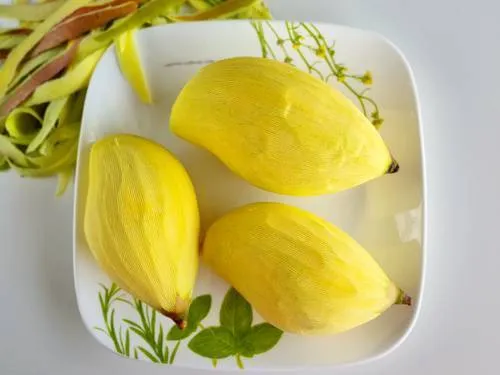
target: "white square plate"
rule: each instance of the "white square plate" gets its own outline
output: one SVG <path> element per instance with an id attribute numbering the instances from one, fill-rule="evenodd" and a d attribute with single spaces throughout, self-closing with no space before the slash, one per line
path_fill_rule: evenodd
<path id="1" fill-rule="evenodd" d="M 334 25 L 275 22 L 225 21 L 168 25 L 140 31 L 137 36 L 142 62 L 154 97 L 154 104 L 149 106 L 140 102 L 120 72 L 113 48 L 109 49 L 97 66 L 89 87 L 84 112 L 77 170 L 77 197 L 75 205 L 75 223 L 74 256 L 76 292 L 81 315 L 88 329 L 100 343 L 117 353 L 142 360 L 172 363 L 177 366 L 212 369 L 237 369 L 237 362 L 233 356 L 213 362 L 192 352 L 188 346 L 191 337 L 179 342 L 167 340 L 166 336 L 173 323 L 145 307 L 146 321 L 142 321 L 137 307 L 129 303 L 133 299 L 124 292 L 111 289 L 111 282 L 93 260 L 82 233 L 87 177 L 86 169 L 89 148 L 94 141 L 110 133 L 133 133 L 149 138 L 164 145 L 182 161 L 190 174 L 198 194 L 203 229 L 226 211 L 243 204 L 258 201 L 279 201 L 302 207 L 323 217 L 347 231 L 375 257 L 393 280 L 415 299 L 415 307 L 394 306 L 375 320 L 346 333 L 324 337 L 302 337 L 285 334 L 272 350 L 252 358 L 241 358 L 245 368 L 266 370 L 329 367 L 371 359 L 383 355 L 398 345 L 410 331 L 418 311 L 423 279 L 423 190 L 422 154 L 417 97 L 410 68 L 398 50 L 385 39 L 373 33 Z M 286 197 L 265 192 L 251 186 L 231 173 L 212 155 L 173 136 L 169 130 L 168 121 L 171 107 L 180 90 L 202 65 L 215 60 L 238 56 L 263 56 L 284 60 L 288 55 L 299 68 L 306 69 L 305 60 L 317 70 L 311 72 L 327 77 L 331 71 L 323 58 L 325 50 L 318 49 L 317 43 L 334 44 L 336 62 L 346 65 L 349 74 L 363 74 L 368 70 L 372 72 L 374 83 L 367 95 L 375 100 L 385 121 L 380 131 L 401 167 L 397 174 L 384 176 L 357 188 L 337 194 L 311 198 Z M 211 310 L 201 324 L 205 326 L 217 325 L 221 302 L 229 287 L 202 265 L 194 295 L 210 294 L 212 298 Z M 155 339 L 149 341 L 137 335 L 137 327 L 154 326 Z M 359 104 L 343 83 L 331 76 L 330 82 Z M 363 84 L 348 79 L 356 90 L 363 90 Z M 373 111 L 370 103 L 366 102 L 368 115 Z M 254 323 L 261 319 L 254 312 Z M 302 34 L 304 38 L 297 39 L 295 32 Z M 307 28 L 316 36 L 317 41 L 308 33 Z"/>

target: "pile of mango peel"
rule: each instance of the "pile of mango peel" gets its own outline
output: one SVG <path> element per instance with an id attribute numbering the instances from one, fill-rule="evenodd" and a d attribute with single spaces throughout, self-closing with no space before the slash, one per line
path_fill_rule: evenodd
<path id="1" fill-rule="evenodd" d="M 392 281 L 373 257 L 349 234 L 315 214 L 288 204 L 272 202 L 256 202 L 226 212 L 202 232 L 196 191 L 188 171 L 173 153 L 154 141 L 131 134 L 112 134 L 96 141 L 90 148 L 88 183 L 84 217 L 84 233 L 90 250 L 99 265 L 117 285 L 175 322 L 180 328 L 184 327 L 195 287 L 200 260 L 241 294 L 266 321 L 285 332 L 302 335 L 324 335 L 345 332 L 373 320 L 393 305 L 411 305 L 412 299 Z M 260 189 L 278 194 L 305 197 L 332 194 L 356 187 L 378 178 L 392 178 L 399 166 L 380 134 L 367 117 L 340 91 L 310 74 L 284 62 L 258 57 L 234 57 L 213 62 L 201 68 L 183 88 L 170 109 L 170 130 L 174 135 L 210 152 L 239 177 Z M 137 90 L 137 94 L 148 100 L 147 91 Z"/>
<path id="2" fill-rule="evenodd" d="M 0 30 L 0 58 L 3 62 L 0 71 L 0 170 L 14 170 L 24 177 L 60 176 L 56 195 L 62 194 L 70 182 L 76 161 L 78 138 L 86 90 L 91 76 L 100 58 L 109 46 L 116 42 L 121 69 L 144 101 L 150 103 L 152 99 L 144 80 L 135 44 L 134 33 L 139 29 L 168 23 L 233 18 L 258 18 L 269 19 L 271 15 L 262 0 L 56 0 L 42 1 L 14 0 L 12 5 L 0 5 L 0 18 L 18 21 L 18 26 Z"/>

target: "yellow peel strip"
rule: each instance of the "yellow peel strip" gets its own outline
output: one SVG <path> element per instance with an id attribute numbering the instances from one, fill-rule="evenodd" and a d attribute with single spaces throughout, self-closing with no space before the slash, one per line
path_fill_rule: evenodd
<path id="1" fill-rule="evenodd" d="M 9 86 L 9 91 L 12 91 L 16 86 L 19 83 L 31 73 L 44 64 L 49 61 L 57 55 L 63 51 L 63 48 L 55 48 L 41 54 L 38 56 L 26 62 L 19 71 L 14 78 Z"/>
<path id="2" fill-rule="evenodd" d="M 27 159 L 21 150 L 16 147 L 7 136 L 0 135 L 0 154 L 6 158 L 11 160 L 18 165 L 22 166 L 26 166 L 29 164 Z M 10 160 L 9 163 L 10 165 Z"/>
<path id="3" fill-rule="evenodd" d="M 242 11 L 254 6 L 263 0 L 228 0 L 205 11 L 202 11 L 192 15 L 176 16 L 171 18 L 177 21 L 199 21 L 213 19 L 228 18 L 233 16 L 237 14 Z"/>
<path id="4" fill-rule="evenodd" d="M 15 76 L 18 66 L 26 55 L 43 37 L 47 32 L 59 22 L 77 9 L 91 2 L 93 0 L 72 0 L 65 3 L 55 11 L 15 48 L 11 52 L 5 61 L 0 72 L 0 99 L 4 96 L 10 83 Z"/>
<path id="5" fill-rule="evenodd" d="M 63 97 L 68 96 L 75 92 L 84 88 L 88 85 L 91 76 L 99 60 L 105 51 L 103 49 L 95 52 L 76 65 L 69 68 L 65 75 L 60 78 L 49 81 L 39 86 L 34 92 L 30 98 L 26 103 L 27 106 L 48 102 Z"/>
<path id="6" fill-rule="evenodd" d="M 43 143 L 55 126 L 65 106 L 67 105 L 69 97 L 64 97 L 50 102 L 45 112 L 42 127 L 35 136 L 29 144 L 26 152 L 29 153 L 35 151 Z"/>
<path id="7" fill-rule="evenodd" d="M 55 0 L 50 2 L 37 4 L 24 4 L 4 5 L 0 5 L 0 17 L 4 18 L 15 19 L 21 21 L 41 21 L 47 18 L 52 14 L 58 10 L 66 1 L 64 0 Z"/>
<path id="8" fill-rule="evenodd" d="M 5 123 L 5 128 L 11 139 L 11 142 L 16 144 L 25 145 L 29 144 L 36 135 L 39 127 L 42 122 L 42 118 L 40 116 L 35 110 L 31 108 L 20 107 L 13 110 L 7 117 Z"/>
<path id="9" fill-rule="evenodd" d="M 56 148 L 53 153 L 47 156 L 37 158 L 37 161 L 40 167 L 21 167 L 9 161 L 10 167 L 17 171 L 21 175 L 25 177 L 47 177 L 64 170 L 68 167 L 75 163 L 76 160 L 78 143 L 76 139 L 75 141 L 66 143 Z"/>
<path id="10" fill-rule="evenodd" d="M 72 165 L 63 170 L 58 175 L 58 183 L 55 195 L 58 196 L 62 196 L 67 189 L 70 183 L 73 176 L 74 166 Z"/>
<path id="11" fill-rule="evenodd" d="M 177 6 L 185 3 L 185 0 L 151 0 L 146 3 L 134 13 L 131 15 L 119 25 L 115 28 L 111 28 L 96 37 L 96 41 L 105 43 L 114 39 L 126 31 L 140 27 L 145 23 L 150 21 L 161 15 L 165 14 L 166 11 Z"/>
<path id="12" fill-rule="evenodd" d="M 66 142 L 70 140 L 77 140 L 79 134 L 80 126 L 80 122 L 74 122 L 76 123 L 67 124 L 54 130 L 47 138 L 44 143 L 40 147 L 39 153 L 44 156 L 48 156 L 52 154 L 57 149 L 59 144 Z M 39 164 L 38 159 L 35 157 L 30 159 L 31 162 L 35 164 Z"/>
<path id="13" fill-rule="evenodd" d="M 116 53 L 121 71 L 142 102 L 150 104 L 152 101 L 152 96 L 142 66 L 136 44 L 135 33 L 137 29 L 133 29 L 122 34 L 116 41 Z"/>
<path id="14" fill-rule="evenodd" d="M 204 11 L 210 9 L 212 6 L 204 1 L 202 0 L 188 0 L 188 3 L 194 8 L 199 11 Z"/>
<path id="15" fill-rule="evenodd" d="M 0 49 L 11 49 L 15 47 L 21 43 L 26 37 L 26 35 L 0 35 Z"/>

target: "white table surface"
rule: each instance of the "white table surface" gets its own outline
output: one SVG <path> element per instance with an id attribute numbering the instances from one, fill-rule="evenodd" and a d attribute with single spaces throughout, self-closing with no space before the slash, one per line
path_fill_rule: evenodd
<path id="1" fill-rule="evenodd" d="M 495 0 L 479 0 L 463 2 L 448 0 L 268 0 L 277 18 L 325 21 L 374 30 L 384 34 L 402 49 L 414 69 L 422 104 L 427 175 L 428 245 L 426 288 L 420 317 L 412 334 L 400 348 L 385 358 L 362 366 L 355 366 L 327 372 L 342 375 L 497 374 L 500 342 L 500 255 L 498 213 L 500 209 L 500 168 L 496 165 L 500 157 L 500 124 L 493 112 L 498 106 L 500 75 L 500 24 L 497 19 L 500 8 Z M 85 330 L 78 314 L 73 287 L 72 260 L 72 197 L 70 193 L 61 199 L 53 198 L 55 182 L 23 180 L 12 174 L 0 176 L 0 374 L 75 375 L 101 374 L 142 375 L 171 374 L 194 375 L 202 372 L 175 369 L 122 359 L 100 346 Z"/>

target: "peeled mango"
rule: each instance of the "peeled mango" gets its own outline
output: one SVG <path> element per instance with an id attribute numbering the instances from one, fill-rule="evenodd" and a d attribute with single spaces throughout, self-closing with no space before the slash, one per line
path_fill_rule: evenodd
<path id="1" fill-rule="evenodd" d="M 315 77 L 288 64 L 266 58 L 238 57 L 214 62 L 201 69 L 184 87 L 173 106 L 170 123 L 171 129 L 176 135 L 213 153 L 235 173 L 259 188 L 281 194 L 300 196 L 308 196 L 332 193 L 354 187 L 382 175 L 395 172 L 399 168 L 377 130 L 355 105 L 339 91 Z"/>
<path id="2" fill-rule="evenodd" d="M 88 192 L 85 209 L 84 230 L 90 250 L 101 267 L 120 287 L 173 320 L 182 327 L 191 299 L 198 267 L 199 229 L 199 215 L 194 188 L 188 175 L 182 164 L 161 145 L 137 136 L 122 134 L 108 136 L 96 142 L 90 150 Z"/>
<path id="3" fill-rule="evenodd" d="M 233 286 L 256 310 L 265 320 L 284 331 L 304 335 L 315 335 L 332 334 L 346 331 L 372 320 L 394 304 L 411 304 L 411 299 L 394 284 L 368 252 L 363 249 L 355 240 L 338 228 L 313 214 L 295 207 L 278 203 L 254 203 L 239 208 L 227 214 L 214 223 L 207 232 L 202 251 L 202 258 L 215 272 Z"/>

